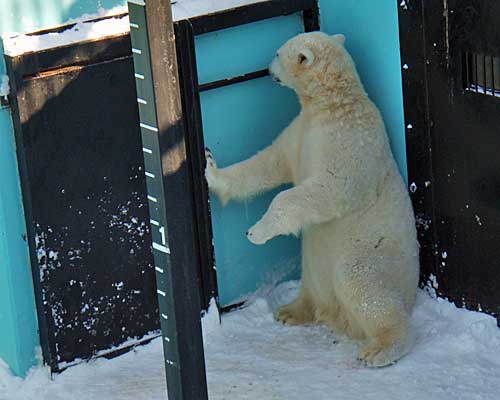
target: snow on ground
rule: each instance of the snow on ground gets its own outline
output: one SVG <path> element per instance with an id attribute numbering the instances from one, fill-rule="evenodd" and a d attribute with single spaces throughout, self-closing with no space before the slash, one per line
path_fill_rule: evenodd
<path id="1" fill-rule="evenodd" d="M 130 29 L 128 16 L 118 15 L 128 12 L 128 8 L 124 5 L 108 10 L 101 9 L 95 14 L 86 14 L 77 19 L 68 20 L 67 24 L 75 24 L 74 26 L 60 33 L 48 33 L 41 35 L 35 35 L 12 33 L 6 33 L 2 35 L 5 54 L 14 57 L 28 52 L 39 51 L 81 42 L 95 40 L 127 33 Z M 173 19 L 178 20 L 190 18 L 252 3 L 257 3 L 266 0 L 178 0 L 172 5 Z M 116 17 L 98 21 L 89 21 L 98 18 L 116 16 Z"/>
<path id="2" fill-rule="evenodd" d="M 278 304 L 288 301 L 297 294 L 298 282 L 285 284 L 256 296 L 246 308 L 224 315 L 222 327 L 217 325 L 217 317 L 210 313 L 204 320 L 204 328 L 210 400 L 240 400 L 244 399 L 283 400 L 361 400 L 497 400 L 500 392 L 500 333 L 493 318 L 484 314 L 459 309 L 445 300 L 433 298 L 423 292 L 419 293 L 413 319 L 417 335 L 417 342 L 412 352 L 394 366 L 380 369 L 366 369 L 356 363 L 357 344 L 345 340 L 335 344 L 337 338 L 324 327 L 288 327 L 274 321 L 271 312 Z M 157 339 L 150 344 L 112 360 L 101 359 L 71 368 L 49 380 L 47 369 L 35 368 L 26 381 L 12 377 L 0 364 L 0 400 L 162 400 L 166 398 L 162 357 L 161 340 Z"/>

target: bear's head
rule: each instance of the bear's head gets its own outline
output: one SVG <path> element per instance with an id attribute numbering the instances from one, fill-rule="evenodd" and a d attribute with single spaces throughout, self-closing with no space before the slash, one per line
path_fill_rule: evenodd
<path id="1" fill-rule="evenodd" d="M 300 34 L 289 40 L 278 50 L 274 59 L 269 68 L 270 73 L 274 80 L 285 86 L 292 88 L 301 97 L 313 97 L 323 94 L 330 94 L 335 90 L 359 80 L 351 57 L 344 47 L 345 36 L 340 34 L 331 36 L 321 32 L 311 32 Z"/>

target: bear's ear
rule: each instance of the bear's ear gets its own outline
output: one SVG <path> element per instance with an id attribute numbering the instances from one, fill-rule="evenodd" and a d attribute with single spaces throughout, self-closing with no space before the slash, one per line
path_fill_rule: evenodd
<path id="1" fill-rule="evenodd" d="M 314 56 L 313 52 L 310 49 L 304 48 L 299 52 L 298 59 L 299 63 L 307 66 L 311 65 L 314 61 Z"/>
<path id="2" fill-rule="evenodd" d="M 342 45 L 344 45 L 346 40 L 345 36 L 342 34 L 336 34 L 331 36 L 337 42 Z"/>

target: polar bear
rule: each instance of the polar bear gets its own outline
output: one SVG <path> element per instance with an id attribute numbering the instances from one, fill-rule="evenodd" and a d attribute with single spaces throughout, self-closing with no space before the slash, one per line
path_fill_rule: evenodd
<path id="1" fill-rule="evenodd" d="M 272 201 L 266 213 L 246 234 L 253 244 L 262 244 L 279 235 L 302 234 L 302 281 L 298 299 L 281 307 L 275 313 L 276 319 L 290 325 L 324 323 L 338 334 L 345 335 L 362 343 L 358 358 L 365 366 L 380 367 L 394 363 L 408 351 L 412 342 L 409 321 L 416 294 L 419 274 L 419 252 L 413 211 L 407 191 L 392 155 L 381 114 L 366 94 L 350 56 L 344 47 L 345 36 L 314 32 L 301 34 L 291 39 L 279 49 L 270 67 L 270 74 L 276 81 L 296 91 L 301 104 L 301 112 L 270 146 L 248 159 L 225 168 L 219 168 L 208 152 L 206 175 L 209 187 L 225 204 L 231 199 L 246 199 L 285 183 L 292 183 L 293 187 L 278 194 Z"/>

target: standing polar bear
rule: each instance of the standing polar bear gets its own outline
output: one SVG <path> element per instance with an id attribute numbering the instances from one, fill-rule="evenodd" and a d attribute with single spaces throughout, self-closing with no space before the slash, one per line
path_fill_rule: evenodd
<path id="1" fill-rule="evenodd" d="M 302 284 L 298 298 L 290 304 L 280 307 L 275 314 L 275 318 L 290 325 L 324 323 L 335 332 L 364 342 L 358 357 L 366 366 L 377 367 L 394 363 L 408 351 L 411 344 L 409 321 L 418 283 L 419 259 L 414 216 L 408 194 L 391 152 L 383 121 L 377 108 L 369 99 L 360 81 L 352 59 L 344 47 L 345 36 L 315 32 L 297 35 L 279 49 L 270 67 L 270 73 L 276 81 L 293 89 L 300 99 L 301 112 L 271 145 L 247 160 L 219 169 L 209 153 L 206 174 L 210 189 L 217 194 L 223 204 L 232 199 L 245 199 L 289 182 L 294 186 L 277 194 L 263 217 L 246 234 L 253 244 L 262 244 L 279 235 L 302 234 Z"/>

